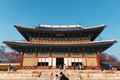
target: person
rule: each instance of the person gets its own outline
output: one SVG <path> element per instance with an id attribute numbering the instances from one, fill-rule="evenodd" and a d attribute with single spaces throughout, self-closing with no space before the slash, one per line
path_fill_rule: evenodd
<path id="1" fill-rule="evenodd" d="M 60 80 L 58 74 L 56 74 L 54 79 L 52 80 Z"/>
<path id="2" fill-rule="evenodd" d="M 14 71 L 16 71 L 16 66 L 14 64 L 12 67 L 13 72 Z"/>
<path id="3" fill-rule="evenodd" d="M 63 69 L 63 66 L 61 65 L 59 65 L 59 69 Z"/>
<path id="4" fill-rule="evenodd" d="M 8 67 L 8 72 L 11 72 L 13 68 L 11 64 L 9 64 Z"/>
<path id="5" fill-rule="evenodd" d="M 60 73 L 60 80 L 69 80 L 69 78 L 65 76 L 61 71 Z"/>
<path id="6" fill-rule="evenodd" d="M 82 70 L 83 68 L 83 64 L 81 63 L 77 64 L 79 65 L 79 69 Z"/>
<path id="7" fill-rule="evenodd" d="M 10 72 L 11 66 L 9 63 L 8 68 L 8 72 Z"/>
<path id="8" fill-rule="evenodd" d="M 112 64 L 109 64 L 109 69 L 112 70 Z"/>
<path id="9" fill-rule="evenodd" d="M 64 64 L 63 69 L 65 72 L 66 66 L 66 65 Z"/>

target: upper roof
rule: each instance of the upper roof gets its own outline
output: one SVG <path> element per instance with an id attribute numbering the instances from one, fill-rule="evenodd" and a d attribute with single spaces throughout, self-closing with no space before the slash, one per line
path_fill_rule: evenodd
<path id="1" fill-rule="evenodd" d="M 78 30 L 82 31 L 86 30 L 85 31 L 98 29 L 105 28 L 106 25 L 102 24 L 104 25 L 91 26 L 91 27 L 86 26 L 88 27 L 84 26 L 86 27 L 79 25 L 43 25 L 35 26 L 35 28 L 26 27 L 19 25 L 15 25 L 15 27 L 19 30 L 20 29 L 24 29 L 22 30 L 26 29 L 24 30 L 30 30 L 35 31 L 33 30 L 38 31 L 62 31 L 60 32 L 69 31 L 80 31 Z"/>
<path id="2" fill-rule="evenodd" d="M 71 31 L 76 30 L 83 29 L 81 25 L 45 25 L 41 24 L 41 25 L 35 27 L 35 29 L 39 29 L 42 30 L 42 29 L 56 31 Z"/>
<path id="3" fill-rule="evenodd" d="M 79 27 L 80 28 L 81 27 L 82 29 L 82 26 L 78 24 L 74 25 L 75 24 L 65 25 L 61 25 L 51 24 L 53 25 L 45 24 L 41 24 L 39 25 L 38 26 L 38 27 L 42 27 L 53 28 L 72 28 Z"/>
<path id="4" fill-rule="evenodd" d="M 18 25 L 15 25 L 16 29 L 22 34 L 25 39 L 29 41 L 29 38 L 32 32 L 32 34 L 37 34 L 37 35 L 41 33 L 45 33 L 46 31 L 46 33 L 51 32 L 55 34 L 56 32 L 60 32 L 68 34 L 71 33 L 76 33 L 80 35 L 79 38 L 81 35 L 85 35 L 86 34 L 89 38 L 90 36 L 90 39 L 91 41 L 95 39 L 103 30 L 105 27 L 105 25 L 100 25 L 92 27 L 86 28 L 88 27 L 85 28 L 80 25 L 40 25 L 34 28 L 23 27 Z"/>

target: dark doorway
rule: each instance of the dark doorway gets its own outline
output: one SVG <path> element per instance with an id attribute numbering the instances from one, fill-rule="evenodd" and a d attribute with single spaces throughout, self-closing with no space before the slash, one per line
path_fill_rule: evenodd
<path id="1" fill-rule="evenodd" d="M 38 62 L 37 66 L 44 66 L 42 67 L 47 66 L 48 66 L 48 62 Z"/>
<path id="2" fill-rule="evenodd" d="M 74 69 L 82 69 L 83 67 L 83 66 L 82 62 L 72 62 L 72 65 Z"/>
<path id="3" fill-rule="evenodd" d="M 64 65 L 64 58 L 56 58 L 56 68 L 58 68 L 63 69 Z"/>

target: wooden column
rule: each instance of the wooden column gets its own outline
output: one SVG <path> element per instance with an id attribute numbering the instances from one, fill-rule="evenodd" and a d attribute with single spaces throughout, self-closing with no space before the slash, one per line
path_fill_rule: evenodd
<path id="1" fill-rule="evenodd" d="M 86 67 L 88 67 L 87 64 L 88 66 L 87 58 L 86 54 L 84 55 L 85 59 Z"/>
<path id="2" fill-rule="evenodd" d="M 20 52 L 20 66 L 22 69 L 23 65 L 24 53 L 22 52 Z"/>
<path id="3" fill-rule="evenodd" d="M 99 52 L 97 52 L 96 56 L 97 64 L 97 68 L 100 69 L 100 61 L 101 61 Z"/>
<path id="4" fill-rule="evenodd" d="M 51 59 L 50 63 L 51 61 L 51 65 L 50 66 L 48 65 L 49 68 L 52 68 L 53 66 L 53 59 L 52 52 L 50 51 L 48 52 L 49 56 L 48 58 L 52 58 Z M 51 48 L 50 49 L 51 51 Z"/>
<path id="5" fill-rule="evenodd" d="M 82 59 L 86 60 L 85 61 L 85 65 L 83 66 L 86 66 L 85 69 L 87 66 L 87 59 L 86 55 L 85 50 L 86 49 L 82 48 Z"/>

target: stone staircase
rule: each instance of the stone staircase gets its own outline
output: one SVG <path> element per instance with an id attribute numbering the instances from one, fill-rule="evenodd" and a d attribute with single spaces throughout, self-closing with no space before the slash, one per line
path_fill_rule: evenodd
<path id="1" fill-rule="evenodd" d="M 0 80 L 54 80 L 52 79 L 56 76 L 55 75 L 60 73 L 61 71 L 61 70 L 53 69 L 47 69 L 43 70 L 45 69 L 39 70 L 41 69 L 37 70 L 38 69 L 34 70 L 19 70 L 15 72 L 10 72 L 0 71 Z M 103 72 L 99 70 L 81 70 L 83 71 L 79 70 L 64 70 L 66 71 L 62 71 L 67 77 L 69 77 L 70 80 L 120 80 L 120 71 L 103 71 Z"/>

